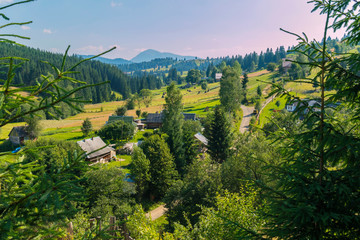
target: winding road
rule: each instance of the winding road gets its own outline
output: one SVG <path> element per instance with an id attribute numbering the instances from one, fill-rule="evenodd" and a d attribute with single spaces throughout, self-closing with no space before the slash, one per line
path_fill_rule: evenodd
<path id="1" fill-rule="evenodd" d="M 251 118 L 253 116 L 253 112 L 255 108 L 253 106 L 249 106 L 241 105 L 241 108 L 243 112 L 243 118 L 241 122 L 240 128 L 240 132 L 243 133 L 247 131 L 249 131 L 249 127 Z"/>

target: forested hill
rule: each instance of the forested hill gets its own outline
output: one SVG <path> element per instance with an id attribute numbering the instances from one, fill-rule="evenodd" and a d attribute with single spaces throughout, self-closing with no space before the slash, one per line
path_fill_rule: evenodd
<path id="1" fill-rule="evenodd" d="M 89 61 L 81 64 L 75 70 L 80 73 L 73 77 L 77 79 L 85 82 L 89 84 L 94 84 L 106 81 L 110 81 L 110 84 L 105 84 L 91 88 L 87 88 L 78 93 L 80 95 L 86 100 L 92 101 L 94 103 L 113 100 L 115 96 L 111 94 L 112 90 L 121 93 L 125 99 L 131 94 L 139 91 L 144 88 L 154 89 L 161 87 L 161 80 L 153 76 L 147 75 L 146 74 L 138 77 L 130 77 L 124 74 L 118 67 L 96 61 Z M 1 43 L 0 46 L 0 57 L 13 56 L 31 59 L 23 65 L 17 72 L 14 80 L 14 84 L 35 85 L 41 74 L 53 73 L 49 65 L 42 62 L 43 61 L 47 61 L 60 68 L 62 61 L 62 54 L 57 54 L 32 48 Z M 65 68 L 73 65 L 82 59 L 76 56 L 75 56 L 68 56 Z M 67 83 L 65 88 L 70 89 L 74 86 L 70 83 Z M 4 79 L 4 72 L 0 72 L 0 78 Z"/>

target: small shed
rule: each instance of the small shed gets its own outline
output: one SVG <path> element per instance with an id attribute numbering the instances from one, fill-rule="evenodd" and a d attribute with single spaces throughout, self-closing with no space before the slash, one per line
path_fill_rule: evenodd
<path id="1" fill-rule="evenodd" d="M 8 136 L 9 136 L 9 140 L 15 145 L 20 145 L 24 144 L 24 141 L 30 139 L 27 132 L 26 131 L 26 127 L 28 126 L 19 126 L 17 127 L 13 127 Z"/>
<path id="2" fill-rule="evenodd" d="M 102 163 L 109 162 L 112 158 L 116 156 L 115 150 L 111 147 L 106 145 L 100 137 L 92 137 L 94 138 L 85 139 L 77 142 L 77 143 L 86 154 L 86 160 L 90 161 L 92 163 L 98 163 L 98 162 Z"/>

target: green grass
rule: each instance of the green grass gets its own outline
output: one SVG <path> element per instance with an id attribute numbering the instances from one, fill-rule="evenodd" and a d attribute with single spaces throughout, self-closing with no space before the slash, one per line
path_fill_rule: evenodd
<path id="1" fill-rule="evenodd" d="M 187 113 L 194 113 L 199 117 L 206 117 L 206 116 L 208 112 L 204 111 L 208 106 L 210 112 L 215 106 L 220 104 L 220 100 L 217 98 L 215 99 L 213 99 L 199 103 L 194 104 L 190 104 L 184 107 L 184 112 Z"/>
<path id="2" fill-rule="evenodd" d="M 272 114 L 274 110 L 281 110 L 285 108 L 286 102 L 286 97 L 284 96 L 282 97 L 280 97 L 276 98 L 267 105 L 260 114 L 259 123 L 258 123 L 260 127 L 263 127 L 265 123 L 267 123 Z M 280 103 L 279 107 L 276 106 L 276 102 L 279 101 Z"/>
<path id="3" fill-rule="evenodd" d="M 69 128 L 65 128 L 53 129 L 49 129 L 45 131 L 43 131 L 40 137 L 41 138 L 52 138 L 62 140 L 78 141 L 82 139 L 84 139 L 83 133 L 81 132 L 79 127 L 73 127 Z"/>
<path id="4" fill-rule="evenodd" d="M 146 129 L 143 131 L 137 131 L 135 135 L 131 141 L 130 142 L 136 143 L 136 142 L 144 140 L 144 136 L 142 136 L 146 133 L 151 133 L 154 131 L 151 129 Z"/>

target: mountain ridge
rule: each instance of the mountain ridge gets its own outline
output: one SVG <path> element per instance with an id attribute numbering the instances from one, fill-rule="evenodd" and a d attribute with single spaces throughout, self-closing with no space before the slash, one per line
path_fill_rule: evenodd
<path id="1" fill-rule="evenodd" d="M 165 58 L 182 59 L 189 60 L 196 59 L 196 57 L 194 56 L 184 56 L 167 52 L 161 52 L 153 49 L 149 49 L 140 53 L 131 59 L 132 62 L 137 63 L 146 62 L 150 61 L 154 59 L 161 58 Z"/>

